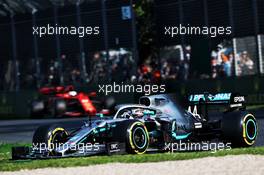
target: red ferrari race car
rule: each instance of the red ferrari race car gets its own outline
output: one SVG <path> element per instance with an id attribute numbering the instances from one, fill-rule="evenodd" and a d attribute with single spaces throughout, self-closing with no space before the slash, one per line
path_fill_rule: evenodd
<path id="1" fill-rule="evenodd" d="M 78 116 L 96 115 L 96 113 L 101 113 L 106 115 L 111 113 L 112 109 L 114 108 L 115 102 L 114 98 L 110 97 L 100 100 L 96 100 L 96 93 L 92 92 L 87 94 L 83 92 L 79 92 L 75 90 L 73 86 L 58 86 L 56 87 L 44 87 L 39 90 L 39 97 L 36 99 L 31 101 L 30 106 L 30 114 L 32 118 L 37 118 L 47 116 L 49 115 L 53 117 L 74 116 L 80 117 Z"/>

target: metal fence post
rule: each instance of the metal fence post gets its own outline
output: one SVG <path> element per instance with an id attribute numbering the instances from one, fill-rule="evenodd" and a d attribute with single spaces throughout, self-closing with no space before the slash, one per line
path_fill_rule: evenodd
<path id="1" fill-rule="evenodd" d="M 19 65 L 17 59 L 17 48 L 16 33 L 14 17 L 14 14 L 11 14 L 10 17 L 11 23 L 12 39 L 12 49 L 13 59 L 14 73 L 15 87 L 15 91 L 19 91 L 20 87 L 19 76 L 20 76 L 19 69 Z"/>
<path id="2" fill-rule="evenodd" d="M 86 70 L 86 66 L 85 59 L 86 59 L 84 49 L 84 42 L 82 37 L 79 37 L 79 46 L 80 60 L 80 64 L 81 62 L 80 68 L 82 76 L 82 79 L 85 84 L 87 72 Z M 82 24 L 80 5 L 80 1 L 77 1 L 76 5 L 77 23 L 77 27 L 80 27 Z"/>
<path id="3" fill-rule="evenodd" d="M 262 48 L 261 48 L 264 43 L 262 42 L 264 42 L 261 37 L 261 35 L 258 35 L 257 38 L 258 48 L 259 60 L 259 64 L 260 74 L 263 74 L 264 73 L 263 66 L 263 57 Z"/>
<path id="4" fill-rule="evenodd" d="M 130 4 L 131 16 L 132 34 L 132 38 L 133 52 L 133 58 L 135 65 L 132 69 L 132 73 L 135 74 L 136 74 L 138 63 L 138 55 L 137 40 L 136 22 L 135 15 L 133 8 L 133 0 L 130 0 Z"/>
<path id="5" fill-rule="evenodd" d="M 179 0 L 179 12 L 180 24 L 182 24 L 183 26 L 184 20 L 183 5 L 183 4 L 182 0 Z M 186 45 L 185 44 L 185 39 L 184 35 L 180 35 L 181 43 L 182 46 Z M 183 49 L 183 52 L 185 52 L 185 49 Z"/>
<path id="6" fill-rule="evenodd" d="M 33 35 L 33 43 L 34 55 L 35 59 L 36 71 L 36 76 L 37 88 L 40 88 L 41 84 L 40 86 L 41 83 L 40 82 L 40 62 L 38 54 L 38 45 L 37 36 L 35 35 Z M 32 26 L 35 27 L 36 27 L 36 12 L 38 11 L 34 10 L 32 12 Z"/>
<path id="7" fill-rule="evenodd" d="M 233 58 L 234 60 L 232 65 L 234 68 L 233 75 L 238 76 L 237 61 L 237 50 L 236 39 L 234 37 L 234 32 L 233 32 L 232 32 L 231 37 L 232 37 L 233 51 Z M 229 19 L 229 23 L 232 29 L 232 31 L 235 29 L 233 15 L 233 2 L 232 0 L 228 0 L 228 5 Z"/>
<path id="8" fill-rule="evenodd" d="M 63 71 L 63 67 L 61 59 L 61 51 L 60 38 L 58 34 L 55 34 L 56 42 L 56 53 L 58 64 L 59 72 L 59 76 L 60 84 L 64 85 L 62 84 L 64 84 L 64 79 L 62 69 Z M 58 19 L 57 10 L 57 6 L 55 3 L 53 6 L 54 16 L 54 20 L 55 26 L 55 28 L 57 24 L 58 26 Z"/>
<path id="9" fill-rule="evenodd" d="M 108 67 L 107 66 L 108 72 L 108 80 L 111 80 L 112 78 L 111 72 L 112 74 L 111 67 L 109 57 L 109 51 L 108 34 L 107 17 L 106 11 L 106 7 L 105 2 L 107 0 L 101 0 L 101 9 L 102 7 L 101 11 L 102 19 L 103 26 L 104 40 L 104 47 L 106 54 L 106 60 Z"/>
<path id="10" fill-rule="evenodd" d="M 207 0 L 203 0 L 203 6 L 204 10 L 203 8 L 204 12 L 204 22 L 205 26 L 209 27 L 209 23 L 208 12 L 208 5 Z M 208 35 L 207 34 L 209 48 L 209 52 L 211 52 L 212 48 L 212 41 L 210 36 Z"/>
<path id="11" fill-rule="evenodd" d="M 263 68 L 262 57 L 261 42 L 260 37 L 258 37 L 259 31 L 259 26 L 258 11 L 257 2 L 256 0 L 252 0 L 253 9 L 254 23 L 255 35 L 255 39 L 257 47 L 256 46 L 257 57 L 257 61 L 258 67 L 257 71 L 259 75 L 263 73 Z"/>

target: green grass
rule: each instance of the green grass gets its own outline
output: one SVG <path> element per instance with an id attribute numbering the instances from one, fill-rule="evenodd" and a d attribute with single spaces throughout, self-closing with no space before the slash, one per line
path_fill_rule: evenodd
<path id="1" fill-rule="evenodd" d="M 11 156 L 10 150 L 12 146 L 17 146 L 19 145 L 6 144 L 2 144 L 0 147 L 0 171 L 13 171 L 23 169 L 32 169 L 50 167 L 66 167 L 81 166 L 85 166 L 97 164 L 112 163 L 114 162 L 131 163 L 156 162 L 174 160 L 185 160 L 190 159 L 201 158 L 211 156 L 217 156 L 234 155 L 245 154 L 264 155 L 264 147 L 259 147 L 245 148 L 226 150 L 218 151 L 214 153 L 208 151 L 198 152 L 164 153 L 151 154 L 137 155 L 126 155 L 104 156 L 94 156 L 90 157 L 70 158 L 54 159 L 44 160 L 20 160 L 16 161 L 10 160 Z"/>
<path id="2" fill-rule="evenodd" d="M 251 105 L 247 106 L 247 109 L 250 110 L 255 110 L 264 109 L 264 104 L 259 104 L 261 105 Z"/>

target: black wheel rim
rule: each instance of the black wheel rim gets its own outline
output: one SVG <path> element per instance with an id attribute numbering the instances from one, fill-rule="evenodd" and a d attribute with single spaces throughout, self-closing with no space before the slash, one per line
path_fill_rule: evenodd
<path id="1" fill-rule="evenodd" d="M 65 131 L 59 131 L 55 133 L 53 137 L 52 142 L 54 144 L 60 144 L 65 142 L 67 137 L 67 135 Z"/>
<path id="2" fill-rule="evenodd" d="M 247 120 L 246 125 L 246 134 L 248 139 L 253 140 L 254 140 L 256 136 L 257 130 L 256 122 L 252 119 L 248 119 L 250 120 Z"/>
<path id="3" fill-rule="evenodd" d="M 135 129 L 133 133 L 133 140 L 134 144 L 137 148 L 141 149 L 145 147 L 147 143 L 147 136 L 145 131 L 142 127 L 139 127 L 135 128 Z"/>

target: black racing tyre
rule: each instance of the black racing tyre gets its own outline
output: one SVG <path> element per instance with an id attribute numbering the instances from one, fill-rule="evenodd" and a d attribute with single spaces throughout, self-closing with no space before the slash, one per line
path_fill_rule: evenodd
<path id="1" fill-rule="evenodd" d="M 52 117 L 62 117 L 66 111 L 67 109 L 67 105 L 65 101 L 66 100 L 60 99 L 54 99 L 54 100 L 51 107 L 51 113 Z"/>
<path id="2" fill-rule="evenodd" d="M 32 143 L 33 143 L 33 147 L 37 148 L 48 149 L 51 154 L 52 154 L 54 149 L 61 144 L 66 142 L 68 138 L 68 132 L 62 126 L 58 125 L 43 125 L 45 126 L 41 126 L 34 132 Z"/>
<path id="3" fill-rule="evenodd" d="M 145 153 L 148 147 L 149 143 L 149 135 L 146 127 L 142 122 L 135 120 L 125 120 L 117 125 L 115 129 L 113 130 L 113 134 L 112 136 L 114 141 L 122 142 L 126 144 L 126 150 L 128 153 L 135 154 L 141 154 Z"/>
<path id="4" fill-rule="evenodd" d="M 34 118 L 43 117 L 45 108 L 45 104 L 43 100 L 33 100 L 30 104 L 30 114 L 31 118 Z"/>
<path id="5" fill-rule="evenodd" d="M 221 127 L 222 127 L 223 139 L 227 142 L 231 142 L 231 146 L 234 147 L 246 147 L 251 146 L 254 144 L 258 134 L 258 128 L 256 119 L 253 114 L 251 114 L 246 111 L 233 111 L 235 112 L 230 112 L 225 114 L 223 117 Z"/>

